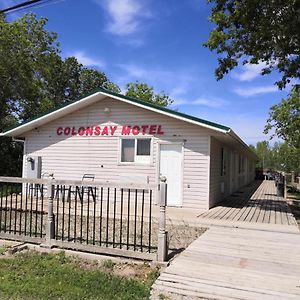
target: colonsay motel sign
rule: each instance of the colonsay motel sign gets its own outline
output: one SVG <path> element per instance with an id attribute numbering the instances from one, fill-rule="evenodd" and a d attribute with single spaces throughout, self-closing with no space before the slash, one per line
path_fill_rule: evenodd
<path id="1" fill-rule="evenodd" d="M 147 134 L 152 135 L 163 135 L 162 126 L 160 125 L 142 125 L 138 126 L 138 125 L 133 126 L 125 125 L 121 126 L 117 125 L 109 125 L 101 126 L 97 126 L 79 127 L 72 126 L 72 127 L 66 126 L 68 127 L 58 127 L 56 130 L 57 135 L 62 136 L 60 135 L 69 136 L 77 136 L 75 135 L 84 136 L 114 136 L 116 132 L 121 127 L 121 135 L 137 135 L 141 134 L 143 135 Z"/>

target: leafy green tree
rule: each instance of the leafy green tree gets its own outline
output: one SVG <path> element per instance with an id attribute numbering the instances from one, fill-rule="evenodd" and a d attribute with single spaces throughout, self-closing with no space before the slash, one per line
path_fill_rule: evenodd
<path id="1" fill-rule="evenodd" d="M 223 78 L 223 76 L 238 65 L 241 60 L 245 63 L 257 64 L 261 62 L 265 63 L 265 67 L 262 71 L 262 75 L 271 73 L 274 70 L 281 72 L 283 77 L 276 84 L 282 89 L 293 78 L 300 78 L 300 59 L 299 55 L 300 43 L 299 44 L 300 37 L 299 33 L 300 23 L 300 8 L 299 1 L 295 0 L 277 1 L 253 0 L 244 1 L 234 0 L 208 0 L 208 3 L 212 4 L 212 12 L 209 19 L 217 26 L 211 31 L 208 41 L 204 44 L 211 50 L 215 50 L 220 56 L 218 60 L 219 65 L 215 73 L 218 80 Z"/>
<path id="2" fill-rule="evenodd" d="M 48 109 L 70 100 L 75 99 L 93 90 L 98 87 L 103 86 L 116 90 L 118 87 L 110 82 L 105 74 L 97 70 L 85 68 L 79 63 L 75 57 L 70 57 L 63 60 L 60 56 L 60 52 L 59 45 L 56 40 L 57 34 L 48 32 L 45 28 L 47 19 L 43 18 L 38 20 L 34 14 L 28 14 L 16 21 L 11 23 L 6 22 L 3 16 L 0 16 L 0 79 L 1 83 L 0 90 L 0 129 L 3 129 L 5 119 L 9 116 L 14 116 L 16 122 L 20 122 L 29 118 Z"/>
<path id="3" fill-rule="evenodd" d="M 48 31 L 45 28 L 47 22 L 45 18 L 37 19 L 34 14 L 27 14 L 13 22 L 6 22 L 4 15 L 0 15 L 0 128 L 1 132 L 7 127 L 14 125 L 56 106 L 82 96 L 101 86 L 119 92 L 119 88 L 109 80 L 105 74 L 97 70 L 85 68 L 73 56 L 62 60 L 56 34 Z M 8 138 L 1 138 L 0 157 L 0 175 L 20 175 L 22 163 L 22 146 Z"/>
<path id="4" fill-rule="evenodd" d="M 128 83 L 125 88 L 125 95 L 131 97 L 139 99 L 148 102 L 161 106 L 165 107 L 173 103 L 173 100 L 166 94 L 162 91 L 158 94 L 154 92 L 154 88 L 151 86 L 149 86 L 145 83 L 135 82 L 133 83 Z"/>
<path id="5" fill-rule="evenodd" d="M 296 149 L 300 149 L 300 91 L 298 87 L 294 87 L 292 91 L 287 99 L 282 99 L 281 103 L 278 104 L 271 107 L 267 124 L 264 131 L 266 134 L 270 132 L 270 130 L 275 129 L 275 135 L 287 142 L 289 146 Z"/>
<path id="6" fill-rule="evenodd" d="M 300 170 L 300 150 L 290 146 L 285 142 L 283 143 L 275 143 L 272 149 L 275 165 L 275 169 L 280 171 L 289 172 L 293 171 L 299 174 Z"/>
<path id="7" fill-rule="evenodd" d="M 258 164 L 257 162 L 257 167 L 266 169 L 271 169 L 274 167 L 272 151 L 271 149 L 268 141 L 260 141 L 262 142 L 257 142 L 255 149 L 255 153 L 256 153 L 259 159 Z"/>
<path id="8" fill-rule="evenodd" d="M 300 150 L 290 146 L 285 142 L 276 142 L 271 147 L 268 141 L 262 141 L 257 143 L 255 147 L 250 144 L 250 148 L 253 149 L 259 158 L 257 165 L 258 168 L 270 169 L 272 170 L 288 172 L 294 171 L 299 174 L 300 170 Z"/>
<path id="9" fill-rule="evenodd" d="M 36 106 L 33 103 L 37 104 L 41 98 L 41 90 L 43 83 L 40 79 L 43 70 L 47 68 L 48 58 L 57 55 L 58 51 L 57 45 L 55 41 L 57 35 L 47 32 L 44 28 L 46 21 L 45 19 L 38 20 L 32 15 L 27 15 L 15 22 L 10 23 L 6 22 L 3 16 L 0 16 L 0 80 L 1 84 L 0 89 L 0 100 L 1 104 L 0 115 L 0 126 L 3 130 L 4 122 L 8 116 L 14 115 L 16 119 L 20 118 L 26 109 L 25 107 L 28 103 L 29 109 Z"/>

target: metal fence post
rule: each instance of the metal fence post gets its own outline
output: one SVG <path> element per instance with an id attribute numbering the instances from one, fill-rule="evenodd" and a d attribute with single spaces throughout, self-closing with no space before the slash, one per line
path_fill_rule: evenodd
<path id="1" fill-rule="evenodd" d="M 167 194 L 167 185 L 166 181 L 167 181 L 166 177 L 162 176 L 160 179 L 160 183 L 159 188 L 160 186 L 159 195 L 159 204 L 160 208 L 159 215 L 159 220 L 158 241 L 158 249 L 157 258 L 159 262 L 163 262 L 167 260 L 168 251 L 167 236 L 168 234 L 166 230 L 166 216 Z"/>
<path id="2" fill-rule="evenodd" d="M 55 237 L 55 226 L 53 210 L 53 196 L 52 181 L 50 178 L 47 183 L 47 191 L 48 209 L 48 218 L 46 234 L 46 242 L 47 246 L 51 247 L 51 239 L 54 239 Z"/>

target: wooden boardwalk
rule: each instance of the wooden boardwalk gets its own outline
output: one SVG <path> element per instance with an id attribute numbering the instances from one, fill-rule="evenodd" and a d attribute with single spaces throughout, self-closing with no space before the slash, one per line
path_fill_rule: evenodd
<path id="1" fill-rule="evenodd" d="M 195 241 L 170 264 L 155 282 L 152 292 L 152 299 L 164 299 L 159 294 L 168 295 L 170 299 L 246 299 L 261 300 L 266 299 L 270 300 L 281 299 L 300 299 L 300 234 L 286 233 L 280 233 L 247 229 L 225 228 L 214 227 L 205 232 L 202 236 Z"/>
<path id="2" fill-rule="evenodd" d="M 169 266 L 163 271 L 152 287 L 152 300 L 164 299 L 162 295 L 169 296 L 165 299 L 246 299 L 250 300 L 300 299 L 300 233 L 293 217 L 284 199 L 276 196 L 274 182 L 264 180 L 261 184 L 257 182 L 247 187 L 228 199 L 220 205 L 198 216 L 199 224 L 209 225 L 209 229 L 173 260 Z"/>
<path id="3" fill-rule="evenodd" d="M 201 214 L 198 217 L 197 223 L 208 226 L 224 226 L 244 228 L 290 232 L 298 232 L 296 220 L 292 214 L 289 207 L 282 197 L 277 197 L 274 181 L 265 181 L 261 182 L 255 182 L 235 193 L 226 199 L 217 206 L 208 211 Z"/>

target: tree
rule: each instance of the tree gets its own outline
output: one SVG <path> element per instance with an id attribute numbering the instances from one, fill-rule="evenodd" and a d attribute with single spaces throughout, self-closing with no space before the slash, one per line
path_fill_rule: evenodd
<path id="1" fill-rule="evenodd" d="M 264 131 L 267 135 L 271 129 L 275 128 L 275 135 L 287 142 L 287 144 L 296 149 L 300 149 L 300 92 L 298 87 L 294 87 L 292 91 L 287 99 L 282 99 L 281 103 L 278 104 L 271 107 L 268 120 Z"/>
<path id="2" fill-rule="evenodd" d="M 149 86 L 145 83 L 135 82 L 133 83 L 128 83 L 125 88 L 126 89 L 125 94 L 127 96 L 139 99 L 148 102 L 161 106 L 165 107 L 173 103 L 173 100 L 166 94 L 162 91 L 161 92 L 157 94 L 154 92 L 154 88 L 151 86 Z"/>
<path id="3" fill-rule="evenodd" d="M 109 80 L 105 74 L 97 70 L 85 68 L 73 57 L 62 59 L 60 55 L 60 51 L 56 33 L 49 32 L 45 28 L 47 22 L 45 18 L 37 19 L 34 14 L 27 14 L 12 23 L 6 22 L 4 15 L 0 15 L 0 128 L 0 132 L 10 126 L 17 124 L 49 109 L 82 96 L 101 86 L 118 91 L 118 87 Z M 8 138 L 1 138 L 0 157 L 0 175 L 10 176 L 15 175 L 19 176 L 22 164 L 22 146 Z"/>
<path id="4" fill-rule="evenodd" d="M 262 63 L 266 65 L 262 70 L 262 75 L 271 73 L 274 69 L 282 73 L 281 81 L 276 82 L 281 90 L 291 79 L 300 77 L 300 37 L 299 33 L 300 23 L 300 6 L 298 0 L 276 1 L 254 0 L 245 1 L 231 0 L 208 0 L 209 3 L 213 3 L 212 12 L 209 20 L 217 25 L 211 32 L 208 40 L 204 45 L 220 54 L 219 65 L 215 72 L 217 80 L 222 79 L 224 75 L 237 66 L 241 60 L 243 64 L 249 63 L 254 64 Z"/>
<path id="5" fill-rule="evenodd" d="M 282 142 L 276 142 L 271 147 L 268 141 L 261 141 L 256 143 L 255 147 L 251 145 L 249 146 L 257 155 L 259 159 L 257 166 L 258 168 L 269 169 L 279 171 L 289 172 L 294 171 L 299 174 L 300 170 L 300 150 L 290 146 L 285 142 L 281 143 Z"/>
<path id="6" fill-rule="evenodd" d="M 260 141 L 262 142 L 257 142 L 255 149 L 255 153 L 256 153 L 259 159 L 258 164 L 257 162 L 257 167 L 266 169 L 270 169 L 274 168 L 273 158 L 272 151 L 268 142 L 266 141 Z"/>
<path id="7" fill-rule="evenodd" d="M 47 99 L 46 103 L 52 107 L 56 106 L 63 102 L 76 99 L 91 92 L 99 87 L 105 87 L 105 88 L 116 92 L 120 91 L 119 87 L 110 81 L 104 73 L 97 70 L 83 67 L 77 60 L 75 57 L 69 57 L 64 60 L 62 60 L 59 56 L 58 61 L 54 62 L 48 72 L 45 76 L 47 79 L 47 85 L 43 88 L 47 93 Z"/>
<path id="8" fill-rule="evenodd" d="M 45 28 L 47 21 L 45 18 L 37 19 L 34 14 L 27 14 L 14 22 L 10 23 L 6 22 L 3 15 L 0 16 L 0 55 L 1 59 L 0 64 L 0 129 L 3 129 L 5 119 L 9 116 L 13 116 L 16 122 L 20 122 L 57 105 L 82 96 L 101 86 L 103 86 L 117 90 L 117 86 L 110 82 L 106 75 L 98 70 L 85 68 L 79 63 L 75 57 L 70 57 L 63 60 L 60 55 L 60 51 L 56 33 L 48 32 Z"/>
<path id="9" fill-rule="evenodd" d="M 274 160 L 275 165 L 275 169 L 280 171 L 289 172 L 293 171 L 299 174 L 300 170 L 300 149 L 298 149 L 291 147 L 285 142 L 283 143 L 275 143 L 272 149 Z"/>
<path id="10" fill-rule="evenodd" d="M 40 93 L 42 82 L 38 79 L 43 69 L 47 68 L 48 57 L 56 56 L 58 51 L 57 44 L 55 43 L 56 35 L 48 32 L 44 30 L 46 19 L 37 20 L 32 15 L 28 15 L 12 23 L 7 23 L 2 15 L 0 18 L 0 80 L 1 84 L 0 89 L 0 129 L 3 129 L 7 117 L 14 115 L 16 121 L 24 111 L 24 104 L 28 103 L 30 107 L 35 107 L 28 102 L 38 102 L 40 97 Z"/>

